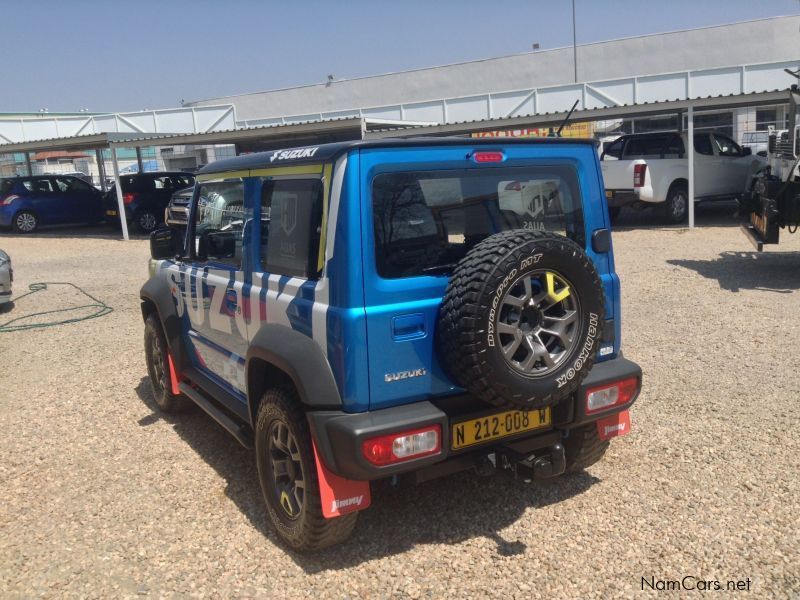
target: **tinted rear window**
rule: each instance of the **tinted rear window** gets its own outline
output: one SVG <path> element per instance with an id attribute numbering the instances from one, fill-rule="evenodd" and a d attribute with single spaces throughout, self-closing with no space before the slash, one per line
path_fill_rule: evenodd
<path id="1" fill-rule="evenodd" d="M 0 179 L 0 195 L 4 195 L 10 193 L 14 186 L 14 181 L 9 179 Z"/>
<path id="2" fill-rule="evenodd" d="M 492 234 L 511 229 L 530 229 L 556 232 L 567 236 L 583 246 L 584 240 L 580 193 L 575 170 L 567 166 L 544 166 L 387 173 L 375 176 L 372 186 L 373 210 L 377 270 L 382 277 L 393 278 L 446 273 L 476 244 Z"/>
<path id="3" fill-rule="evenodd" d="M 664 154 L 679 154 L 683 153 L 683 145 L 681 140 L 678 136 L 670 134 L 658 135 L 629 138 L 624 153 L 625 157 L 633 157 L 660 156 Z"/>

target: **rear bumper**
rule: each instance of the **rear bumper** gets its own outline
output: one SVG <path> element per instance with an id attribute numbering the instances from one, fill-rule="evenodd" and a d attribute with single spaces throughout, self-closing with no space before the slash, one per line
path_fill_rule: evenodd
<path id="1" fill-rule="evenodd" d="M 465 450 L 451 451 L 451 424 L 473 414 L 487 414 L 486 406 L 477 410 L 458 410 L 465 405 L 474 405 L 474 399 L 460 397 L 436 401 L 426 401 L 363 413 L 346 413 L 339 411 L 310 411 L 307 415 L 317 447 L 323 461 L 330 470 L 346 479 L 371 480 L 420 470 L 438 463 L 470 460 L 470 455 L 484 455 L 490 447 L 523 446 L 526 452 L 549 446 L 558 441 L 570 429 L 593 422 L 628 409 L 639 395 L 634 396 L 628 403 L 589 415 L 585 413 L 584 400 L 587 389 L 634 376 L 638 378 L 641 387 L 642 369 L 635 363 L 621 357 L 596 364 L 575 394 L 552 408 L 552 426 L 532 433 L 525 433 Z M 363 456 L 361 448 L 364 441 L 374 437 L 438 424 L 441 428 L 441 453 L 382 467 L 373 465 Z"/>

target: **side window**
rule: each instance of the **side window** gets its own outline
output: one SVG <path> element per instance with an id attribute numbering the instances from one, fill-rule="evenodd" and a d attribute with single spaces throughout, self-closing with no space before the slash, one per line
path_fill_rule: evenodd
<path id="1" fill-rule="evenodd" d="M 85 182 L 76 178 L 57 177 L 55 180 L 57 187 L 60 192 L 86 192 L 91 190 L 91 187 Z"/>
<path id="2" fill-rule="evenodd" d="M 685 151 L 684 146 L 681 137 L 676 135 L 670 137 L 664 150 L 664 154 L 666 158 L 675 157 L 682 157 Z"/>
<path id="3" fill-rule="evenodd" d="M 625 140 L 626 142 L 625 138 L 621 138 L 609 144 L 603 153 L 604 157 L 608 156 L 617 159 L 621 158 Z"/>
<path id="4" fill-rule="evenodd" d="M 738 157 L 742 155 L 741 148 L 734 141 L 727 137 L 719 134 L 714 135 L 716 145 L 717 145 L 719 155 L 733 157 Z"/>
<path id="5" fill-rule="evenodd" d="M 52 184 L 50 179 L 44 178 L 39 179 L 35 179 L 30 182 L 32 186 L 31 191 L 36 192 L 45 193 L 49 193 L 54 191 Z"/>
<path id="6" fill-rule="evenodd" d="M 194 232 L 195 238 L 195 247 L 198 258 L 228 265 L 237 268 L 241 267 L 244 220 L 244 196 L 242 179 L 203 183 L 199 190 Z"/>
<path id="7" fill-rule="evenodd" d="M 265 180 L 262 190 L 260 258 L 263 270 L 272 273 L 310 278 L 315 278 L 319 275 L 317 264 L 319 249 L 322 215 L 323 186 L 320 179 L 293 179 L 289 180 Z"/>
<path id="8" fill-rule="evenodd" d="M 712 145 L 708 134 L 702 133 L 704 134 L 694 134 L 694 148 L 695 152 L 705 155 L 713 155 Z"/>

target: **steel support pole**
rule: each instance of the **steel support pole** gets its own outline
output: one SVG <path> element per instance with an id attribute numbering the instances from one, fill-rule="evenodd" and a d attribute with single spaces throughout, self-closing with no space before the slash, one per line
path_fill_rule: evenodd
<path id="1" fill-rule="evenodd" d="M 576 84 L 578 82 L 577 63 L 576 37 L 576 27 L 575 4 L 575 0 L 572 0 L 572 13 L 573 35 L 573 49 L 574 71 L 574 80 Z"/>
<path id="2" fill-rule="evenodd" d="M 117 197 L 119 217 L 124 240 L 129 240 L 129 232 L 128 232 L 123 195 L 119 174 L 119 168 L 116 150 L 116 146 L 112 145 L 110 146 L 111 152 L 116 195 Z"/>
<path id="3" fill-rule="evenodd" d="M 33 175 L 31 161 L 29 152 L 27 152 L 23 155 L 25 155 L 25 159 L 27 172 L 27 176 L 29 177 Z"/>
<path id="4" fill-rule="evenodd" d="M 105 167 L 102 154 L 102 150 L 98 148 L 95 151 L 96 159 L 98 167 L 98 175 L 100 179 L 100 183 L 102 191 L 105 192 L 107 191 L 107 185 L 106 180 Z"/>
<path id="5" fill-rule="evenodd" d="M 694 141 L 693 106 L 689 106 L 687 117 L 687 149 L 688 171 L 688 180 L 689 224 L 690 229 L 694 228 L 695 217 L 694 210 L 695 206 L 694 189 Z"/>
<path id="6" fill-rule="evenodd" d="M 136 151 L 136 156 L 137 160 L 138 170 L 139 174 L 144 172 L 141 152 L 141 148 L 137 146 Z"/>

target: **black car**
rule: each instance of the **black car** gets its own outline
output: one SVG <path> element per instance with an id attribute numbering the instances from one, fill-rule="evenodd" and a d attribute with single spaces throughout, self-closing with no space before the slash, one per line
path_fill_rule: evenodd
<path id="1" fill-rule="evenodd" d="M 194 190 L 193 186 L 178 191 L 173 194 L 169 203 L 165 211 L 165 222 L 167 226 L 176 227 L 186 227 L 188 219 L 189 208 Z"/>
<path id="2" fill-rule="evenodd" d="M 194 175 L 184 172 L 152 172 L 146 173 L 120 176 L 126 220 L 135 225 L 137 229 L 143 233 L 150 233 L 163 223 L 164 213 L 172 195 L 175 191 L 194 185 Z M 104 200 L 105 215 L 107 220 L 113 222 L 118 216 L 118 204 L 115 187 L 112 187 L 107 193 Z"/>

